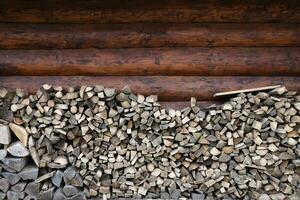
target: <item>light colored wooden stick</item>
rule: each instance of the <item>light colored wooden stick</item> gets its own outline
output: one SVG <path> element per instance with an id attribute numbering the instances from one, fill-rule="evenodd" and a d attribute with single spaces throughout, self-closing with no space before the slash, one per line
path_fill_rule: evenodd
<path id="1" fill-rule="evenodd" d="M 242 93 L 255 92 L 267 90 L 270 90 L 281 87 L 281 85 L 273 85 L 275 86 L 270 86 L 262 87 L 247 89 L 237 90 L 225 92 L 216 93 L 213 95 L 214 97 L 223 96 L 237 94 Z"/>

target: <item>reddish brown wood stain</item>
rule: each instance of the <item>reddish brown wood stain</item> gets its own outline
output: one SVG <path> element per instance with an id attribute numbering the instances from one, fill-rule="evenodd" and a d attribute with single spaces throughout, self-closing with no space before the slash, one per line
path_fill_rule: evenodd
<path id="1" fill-rule="evenodd" d="M 227 48 L 174 48 L 128 49 L 96 50 L 0 50 L 0 63 L 1 75 L 124 75 L 207 75 L 211 76 L 238 75 L 279 75 L 300 76 L 300 48 Z"/>
<path id="2" fill-rule="evenodd" d="M 260 24 L 226 23 L 216 24 L 218 23 L 208 24 L 197 23 L 177 24 L 170 23 L 164 24 L 158 23 L 151 23 L 143 24 L 138 24 L 45 24 L 0 24 L 0 48 L 5 49 L 67 49 L 90 48 L 117 48 L 160 47 L 231 47 L 235 46 L 239 47 L 274 46 L 300 46 L 300 27 L 296 24 Z"/>
<path id="3" fill-rule="evenodd" d="M 147 1 L 139 0 L 127 1 L 121 0 L 99 1 L 95 0 L 87 1 L 74 1 L 70 2 L 62 1 L 45 1 L 41 2 L 33 0 L 26 1 L 18 0 L 0 1 L 0 21 L 5 22 L 22 22 L 26 23 L 30 22 L 39 23 L 111 23 L 153 22 L 170 22 L 174 23 L 199 22 L 286 22 L 291 23 L 296 22 L 300 22 L 300 15 L 299 2 L 291 0 L 274 2 L 269 0 L 249 2 L 241 1 L 195 1 L 173 0 L 157 0 Z"/>
<path id="4" fill-rule="evenodd" d="M 6 87 L 10 89 L 23 88 L 33 92 L 44 83 L 67 86 L 90 85 L 100 84 L 120 89 L 128 84 L 135 93 L 159 95 L 160 101 L 168 101 L 162 105 L 178 108 L 182 108 L 189 104 L 190 97 L 194 96 L 200 101 L 199 105 L 206 106 L 216 100 L 211 96 L 217 92 L 281 84 L 292 90 L 300 91 L 300 3 L 294 0 L 280 1 L 208 1 L 204 3 L 199 1 L 171 0 L 139 0 L 125 1 L 121 0 L 99 1 L 95 0 L 70 2 L 62 1 L 45 1 L 41 2 L 32 0 L 2 0 L 0 6 L 0 87 Z"/>

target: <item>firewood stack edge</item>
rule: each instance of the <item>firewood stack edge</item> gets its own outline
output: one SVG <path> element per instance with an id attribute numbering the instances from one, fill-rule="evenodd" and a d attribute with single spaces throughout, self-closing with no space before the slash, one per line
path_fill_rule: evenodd
<path id="1" fill-rule="evenodd" d="M 135 94 L 127 87 L 120 91 L 102 86 L 82 86 L 78 88 L 66 88 L 45 84 L 32 95 L 19 88 L 14 91 L 0 90 L 0 112 L 1 116 L 0 135 L 0 199 L 23 199 L 27 200 L 42 199 L 68 200 L 101 199 L 180 199 L 202 200 L 207 199 L 254 199 L 265 200 L 300 199 L 300 96 L 281 87 L 275 89 L 269 92 L 243 93 L 237 95 L 221 105 L 210 106 L 204 109 L 199 109 L 195 98 L 191 98 L 191 106 L 181 110 L 160 107 L 157 95 L 146 96 Z"/>

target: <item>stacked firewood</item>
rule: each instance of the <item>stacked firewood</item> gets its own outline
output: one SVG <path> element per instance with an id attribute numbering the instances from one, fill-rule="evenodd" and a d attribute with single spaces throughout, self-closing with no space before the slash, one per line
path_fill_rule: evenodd
<path id="1" fill-rule="evenodd" d="M 73 88 L 64 89 L 45 84 L 34 94 L 28 94 L 22 90 L 16 90 L 10 99 L 9 110 L 13 112 L 13 119 L 6 123 L 3 119 L 0 128 L 0 199 L 72 199 L 76 200 L 87 199 L 153 198 L 172 199 L 258 199 L 263 200 L 300 199 L 300 97 L 294 92 L 288 92 L 283 86 L 268 93 L 264 92 L 240 94 L 223 104 L 203 109 L 197 107 L 196 99 L 192 98 L 190 107 L 180 110 L 161 107 L 155 95 L 147 96 L 132 93 L 127 86 L 121 92 L 101 86 Z M 9 93 L 3 88 L 0 93 L 0 106 L 5 110 L 5 100 Z"/>

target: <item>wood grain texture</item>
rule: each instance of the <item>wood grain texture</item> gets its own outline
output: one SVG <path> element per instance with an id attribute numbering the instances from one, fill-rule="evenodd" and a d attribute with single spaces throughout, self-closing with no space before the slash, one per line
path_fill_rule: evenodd
<path id="1" fill-rule="evenodd" d="M 232 48 L 228 47 L 222 48 L 202 48 L 155 48 L 151 49 L 147 48 L 143 49 L 111 49 L 93 50 L 89 49 L 83 50 L 0 50 L 0 75 L 50 75 L 124 75 L 128 76 L 133 75 L 200 75 L 217 76 L 236 75 L 295 76 L 300 76 L 300 48 Z"/>
<path id="2" fill-rule="evenodd" d="M 285 86 L 290 90 L 294 90 L 300 92 L 300 77 L 251 77 L 247 76 L 235 77 L 230 76 L 216 77 L 192 76 L 187 77 L 181 76 L 130 76 L 132 77 L 124 76 L 59 76 L 47 76 L 43 77 L 39 76 L 0 76 L 0 87 L 4 87 L 10 89 L 23 88 L 33 92 L 44 83 L 55 85 L 60 85 L 66 87 L 72 86 L 73 87 L 83 85 L 102 85 L 115 88 L 119 90 L 128 85 L 134 93 L 138 93 L 146 95 L 157 94 L 160 101 L 189 101 L 192 96 L 200 101 L 215 100 L 212 95 L 218 92 L 267 86 L 270 85 L 276 85 L 280 84 Z"/>
<path id="3" fill-rule="evenodd" d="M 163 101 L 165 102 L 159 102 L 163 109 L 164 108 L 171 108 L 179 110 L 186 108 L 191 106 L 191 103 L 188 101 L 178 101 L 172 102 L 166 101 L 168 102 Z M 203 109 L 205 109 L 211 106 L 217 105 L 221 105 L 223 103 L 220 101 L 197 101 L 197 106 Z"/>
<path id="4" fill-rule="evenodd" d="M 217 93 L 214 94 L 214 97 L 227 96 L 238 95 L 236 94 L 243 93 L 251 93 L 262 92 L 269 91 L 282 87 L 282 85 L 275 85 L 271 86 L 262 87 L 250 88 L 240 90 L 230 91 L 229 91 Z"/>
<path id="5" fill-rule="evenodd" d="M 62 1 L 52 0 L 48 1 L 22 0 L 4 0 L 0 2 L 0 22 L 51 23 L 121 23 L 144 22 L 240 22 L 288 22 L 286 23 L 300 22 L 300 16 L 299 1 L 293 0 L 281 1 L 274 1 L 268 0 L 260 1 L 256 0 L 252 1 L 243 1 L 239 0 L 219 1 L 212 0 L 206 1 L 167 0 L 135 0 L 127 1 L 121 0 L 99 1 L 95 0 L 85 1 Z"/>
<path id="6" fill-rule="evenodd" d="M 231 47 L 235 46 L 240 47 L 291 46 L 300 46 L 300 26 L 296 24 L 242 24 L 236 23 L 230 24 L 226 23 L 200 24 L 173 24 L 169 23 L 145 24 L 51 24 L 0 24 L 0 49 L 71 49 L 94 48 L 121 48 L 144 47 Z"/>

